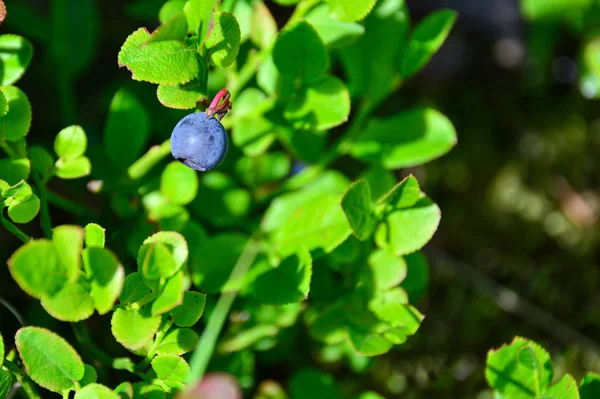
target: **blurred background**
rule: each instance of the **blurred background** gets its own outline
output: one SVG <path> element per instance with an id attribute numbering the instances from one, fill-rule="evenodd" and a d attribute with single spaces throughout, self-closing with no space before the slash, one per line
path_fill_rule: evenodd
<path id="1" fill-rule="evenodd" d="M 460 15 L 445 45 L 422 72 L 412 79 L 378 111 L 383 116 L 416 104 L 430 104 L 445 114 L 455 125 L 460 143 L 447 155 L 423 167 L 401 172 L 416 174 L 423 188 L 439 205 L 443 214 L 440 228 L 426 251 L 430 258 L 430 286 L 427 294 L 417 306 L 426 316 L 419 333 L 405 345 L 373 361 L 357 360 L 353 366 L 366 386 L 384 386 L 392 398 L 490 398 L 483 375 L 486 352 L 520 335 L 536 340 L 550 350 L 559 374 L 567 370 L 579 380 L 586 370 L 600 372 L 600 285 L 598 220 L 600 209 L 600 102 L 600 33 L 600 1 L 588 0 L 407 0 L 413 24 L 432 11 L 450 7 Z M 141 25 L 154 29 L 162 0 L 97 0 L 95 10 L 74 2 L 70 29 L 85 30 L 94 42 L 75 43 L 73 51 L 63 52 L 54 43 L 61 37 L 48 35 L 49 0 L 7 0 L 8 17 L 0 29 L 4 33 L 19 33 L 33 42 L 34 60 L 19 85 L 31 101 L 34 116 L 27 142 L 51 148 L 56 132 L 74 122 L 85 127 L 92 148 L 100 142 L 110 99 L 118 88 L 125 85 L 141 99 L 152 117 L 152 145 L 168 138 L 175 123 L 188 112 L 165 109 L 156 99 L 154 85 L 132 82 L 128 70 L 117 67 L 117 54 L 125 38 Z M 88 192 L 83 182 L 52 181 L 51 191 L 87 204 L 92 213 L 81 212 L 79 223 L 101 217 L 105 226 L 119 221 L 113 214 L 104 211 L 97 197 Z M 0 294 L 27 316 L 55 326 L 36 301 L 23 294 L 4 268 L 0 268 Z M 21 243 L 0 229 L 0 258 L 6 259 Z M 14 331 L 19 327 L 6 309 L 0 306 L 0 322 L 4 331 Z M 281 27 L 293 9 L 267 2 Z M 54 205 L 51 210 L 55 224 L 74 222 L 73 215 Z M 337 369 L 335 378 L 342 384 L 357 377 Z M 41 237 L 34 224 L 23 229 Z M 267 377 L 272 372 L 265 368 L 257 373 Z M 60 34 L 73 35 L 67 28 Z"/>

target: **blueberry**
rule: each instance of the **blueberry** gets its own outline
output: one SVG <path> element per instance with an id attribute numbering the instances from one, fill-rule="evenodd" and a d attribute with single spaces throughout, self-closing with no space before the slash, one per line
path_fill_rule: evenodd
<path id="1" fill-rule="evenodd" d="M 224 159 L 228 150 L 228 139 L 227 134 L 222 124 L 213 116 L 206 117 L 206 112 L 189 114 L 179 121 L 172 132 L 170 144 L 173 157 L 187 166 L 198 171 L 207 171 L 216 168 Z"/>

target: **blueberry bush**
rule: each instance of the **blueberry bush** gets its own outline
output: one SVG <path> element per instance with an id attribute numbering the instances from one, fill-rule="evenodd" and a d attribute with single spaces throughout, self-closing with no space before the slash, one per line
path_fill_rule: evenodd
<path id="1" fill-rule="evenodd" d="M 187 111 L 165 142 L 147 148 L 152 116 L 135 94 L 124 88 L 118 89 L 110 102 L 101 145 L 88 149 L 88 136 L 79 124 L 63 128 L 54 139 L 54 155 L 44 147 L 26 145 L 33 112 L 26 95 L 14 85 L 32 60 L 32 46 L 23 36 L 3 35 L 2 145 L 7 157 L 1 160 L 2 225 L 24 242 L 7 260 L 10 275 L 22 290 L 39 301 L 50 317 L 72 325 L 73 343 L 48 328 L 25 324 L 5 345 L 2 397 L 6 396 L 16 379 L 28 398 L 44 397 L 46 390 L 75 398 L 171 397 L 177 393 L 193 396 L 208 367 L 238 376 L 240 388 L 259 397 L 339 397 L 342 393 L 323 371 L 309 368 L 293 348 L 300 344 L 331 360 L 363 363 L 409 341 L 424 317 L 415 306 L 427 287 L 427 258 L 419 251 L 434 235 L 440 220 L 440 209 L 420 188 L 415 176 L 399 179 L 392 171 L 425 163 L 448 152 L 457 142 L 452 122 L 430 105 L 401 109 L 390 115 L 374 116 L 378 107 L 426 64 L 443 43 L 457 16 L 452 10 L 439 10 L 413 27 L 403 1 L 281 1 L 296 8 L 280 30 L 267 6 L 260 1 L 166 1 L 158 11 L 159 26 L 149 30 L 143 26 L 123 39 L 117 63 L 131 72 L 131 79 L 154 84 L 159 104 Z M 53 225 L 47 185 L 50 180 L 86 178 L 88 191 L 110 202 L 110 215 L 82 224 Z M 271 364 L 289 362 L 298 366 L 286 388 L 273 381 L 258 388 L 251 367 L 257 352 L 269 353 Z M 90 327 L 90 321 L 97 318 L 111 332 L 108 346 Z M 44 236 L 29 236 L 18 225 L 39 221 Z M 73 85 L 77 63 L 63 77 L 66 90 Z M 354 159 L 352 171 L 335 167 L 340 158 Z M 383 38 L 392 35 L 398 38 L 395 48 L 383 49 Z M 359 386 L 344 394 L 376 397 Z M 88 0 L 77 6 L 83 11 L 93 5 Z M 111 369 L 128 373 L 116 380 Z"/>
<path id="2" fill-rule="evenodd" d="M 441 211 L 420 175 L 422 166 L 449 153 L 457 143 L 457 128 L 432 99 L 397 100 L 413 94 L 403 89 L 424 70 L 449 36 L 459 15 L 451 9 L 437 9 L 416 20 L 403 0 L 132 0 L 105 5 L 93 0 L 53 0 L 43 7 L 15 0 L 0 0 L 0 29 L 21 34 L 0 34 L 0 145 L 4 153 L 0 161 L 0 236 L 7 249 L 6 296 L 19 297 L 23 305 L 5 300 L 4 281 L 0 281 L 0 398 L 170 398 L 277 399 L 340 398 L 375 399 L 396 396 L 401 384 L 386 360 L 415 346 L 425 315 L 422 304 L 430 282 L 429 261 L 424 249 L 439 228 Z M 555 371 L 549 354 L 537 343 L 517 336 L 512 343 L 490 353 L 480 375 L 484 398 L 597 398 L 600 376 L 590 372 L 578 382 L 561 368 Z M 590 40 L 580 54 L 586 68 L 579 85 L 584 96 L 595 99 L 597 65 L 595 41 Z M 521 1 L 524 16 L 547 27 L 546 12 L 554 18 L 567 18 L 559 2 Z M 47 78 L 19 88 L 31 71 Z M 133 30 L 116 15 L 122 11 L 138 24 Z M 51 142 L 38 137 L 37 131 L 55 128 Z M 102 40 L 109 42 L 110 53 L 98 51 Z M 593 3 L 580 0 L 580 16 Z M 50 103 L 60 112 L 44 112 Z"/>

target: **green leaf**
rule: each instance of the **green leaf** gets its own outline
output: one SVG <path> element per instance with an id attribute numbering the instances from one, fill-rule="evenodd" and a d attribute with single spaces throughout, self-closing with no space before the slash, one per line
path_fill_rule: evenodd
<path id="1" fill-rule="evenodd" d="M 105 242 L 105 229 L 99 225 L 95 223 L 90 223 L 85 226 L 85 243 L 86 247 L 91 248 L 91 247 L 96 248 L 104 248 Z"/>
<path id="2" fill-rule="evenodd" d="M 341 80 L 335 77 L 327 76 L 322 79 L 312 83 L 302 91 L 292 97 L 285 107 L 284 114 L 285 118 L 290 121 L 295 129 L 305 129 L 321 131 L 327 130 L 343 123 L 347 121 L 350 111 L 350 97 L 347 88 Z"/>
<path id="3" fill-rule="evenodd" d="M 22 180 L 26 180 L 29 176 L 30 170 L 31 165 L 29 160 L 25 158 L 18 159 L 8 158 L 0 159 L 0 179 L 6 181 L 9 185 L 14 185 Z"/>
<path id="4" fill-rule="evenodd" d="M 325 46 L 315 30 L 307 22 L 300 22 L 281 32 L 275 44 L 273 51 L 273 60 L 278 70 L 281 74 L 286 75 L 303 82 L 309 82 L 321 78 L 325 73 L 329 65 L 329 60 Z"/>
<path id="5" fill-rule="evenodd" d="M 142 262 L 142 260 L 145 255 L 145 250 L 141 250 L 144 248 L 148 248 L 147 244 L 161 244 L 166 247 L 174 263 L 173 267 L 169 264 L 161 265 L 158 268 L 160 276 L 167 278 L 172 276 L 183 267 L 188 257 L 188 246 L 183 236 L 177 232 L 169 231 L 161 231 L 145 239 L 138 255 L 138 267 Z"/>
<path id="6" fill-rule="evenodd" d="M 429 267 L 427 259 L 423 253 L 419 252 L 415 252 L 403 257 L 407 265 L 407 275 L 403 282 L 402 280 L 401 286 L 407 293 L 411 303 L 417 303 L 427 292 L 429 281 Z"/>
<path id="7" fill-rule="evenodd" d="M 391 206 L 395 208 L 405 208 L 413 206 L 418 200 L 421 192 L 417 179 L 410 175 L 396 185 L 382 197 L 378 199 L 377 204 L 381 207 Z"/>
<path id="8" fill-rule="evenodd" d="M 197 34 L 201 41 L 205 38 L 208 31 L 211 19 L 214 2 L 213 0 L 188 0 L 184 7 L 184 12 L 187 18 L 189 31 Z"/>
<path id="9" fill-rule="evenodd" d="M 279 79 L 279 72 L 273 60 L 272 53 L 269 53 L 265 60 L 261 64 L 259 68 L 256 76 L 257 84 L 263 91 L 272 96 L 276 91 L 277 87 L 277 83 Z"/>
<path id="10" fill-rule="evenodd" d="M 202 256 L 197 258 L 191 268 L 192 280 L 195 286 L 202 291 L 208 294 L 212 294 L 239 289 L 240 280 L 233 281 L 229 281 L 230 275 L 248 240 L 247 236 L 237 233 L 224 233 L 212 237 L 202 243 L 198 251 Z"/>
<path id="11" fill-rule="evenodd" d="M 121 304 L 125 305 L 133 303 L 145 297 L 151 293 L 151 291 L 146 284 L 143 277 L 141 273 L 137 272 L 132 273 L 128 274 L 124 281 L 123 287 L 119 299 Z"/>
<path id="12" fill-rule="evenodd" d="M 175 14 L 180 13 L 184 11 L 184 5 L 186 4 L 186 0 L 170 0 L 163 3 L 159 11 L 158 17 L 161 24 L 165 23 L 170 18 Z M 143 5 L 147 7 L 147 3 L 145 1 Z M 186 25 L 187 27 L 187 20 Z"/>
<path id="13" fill-rule="evenodd" d="M 178 41 L 165 41 L 146 44 L 151 34 L 144 28 L 140 28 L 129 36 L 121 48 L 118 57 L 120 67 L 126 66 L 132 73 L 132 78 L 136 80 L 159 84 L 172 85 L 189 82 L 199 74 L 200 70 L 199 63 L 194 49 L 186 46 Z"/>
<path id="14" fill-rule="evenodd" d="M 384 397 L 377 393 L 373 391 L 367 391 L 369 392 L 364 392 L 357 398 L 360 399 L 385 399 Z"/>
<path id="15" fill-rule="evenodd" d="M 398 255 L 405 255 L 416 251 L 422 248 L 433 236 L 439 224 L 441 217 L 441 212 L 438 206 L 428 198 L 424 197 L 415 203 L 412 207 L 400 209 L 395 209 L 386 215 L 384 221 L 380 223 L 375 234 L 375 242 L 381 248 L 387 249 Z"/>
<path id="16" fill-rule="evenodd" d="M 66 269 L 70 282 L 76 282 L 80 274 L 82 262 L 81 259 L 81 251 L 83 247 L 84 237 L 84 230 L 80 226 L 70 225 L 56 226 L 52 231 L 53 233 L 52 240 L 59 258 Z"/>
<path id="17" fill-rule="evenodd" d="M 78 281 L 65 284 L 60 291 L 51 296 L 43 296 L 41 303 L 46 312 L 56 319 L 67 322 L 77 322 L 89 318 L 94 312 L 94 301 L 90 294 L 91 288 L 89 281 L 82 275 Z"/>
<path id="18" fill-rule="evenodd" d="M 80 386 L 84 387 L 97 381 L 97 373 L 94 367 L 88 364 L 84 364 L 84 375 L 82 378 L 79 382 Z"/>
<path id="19" fill-rule="evenodd" d="M 42 239 L 28 242 L 19 248 L 11 257 L 8 261 L 9 270 L 13 278 L 22 289 L 31 296 L 37 298 L 41 298 L 46 295 L 51 295 L 55 294 L 61 290 L 68 280 L 67 268 L 60 261 L 55 247 L 50 240 Z"/>
<path id="20" fill-rule="evenodd" d="M 275 268 L 257 277 L 250 289 L 253 297 L 260 303 L 274 305 L 280 305 L 304 301 L 308 296 L 312 273 L 312 260 L 309 252 L 306 249 L 298 251 L 297 255 L 293 255 L 285 259 Z"/>
<path id="21" fill-rule="evenodd" d="M 429 61 L 442 45 L 448 36 L 457 18 L 457 12 L 452 10 L 444 9 L 433 12 L 419 22 L 412 33 L 408 42 L 407 47 L 403 53 L 400 68 L 401 75 L 405 78 L 409 78 L 421 70 Z"/>
<path id="22" fill-rule="evenodd" d="M 40 201 L 38 197 L 33 193 L 27 200 L 8 206 L 8 215 L 13 222 L 18 223 L 27 223 L 33 219 L 38 213 L 40 208 Z"/>
<path id="23" fill-rule="evenodd" d="M 158 280 L 163 273 L 167 278 L 169 274 L 177 272 L 175 262 L 168 247 L 164 244 L 160 243 L 151 243 L 142 245 L 138 257 L 138 270 L 147 280 Z"/>
<path id="24" fill-rule="evenodd" d="M 239 51 L 240 41 L 240 28 L 236 19 L 232 14 L 225 12 L 217 12 L 213 14 L 213 25 L 206 39 L 205 44 L 208 58 L 211 64 L 221 68 L 225 68 L 231 65 L 235 60 Z"/>
<path id="25" fill-rule="evenodd" d="M 120 396 L 105 386 L 96 383 L 92 383 L 84 387 L 84 388 L 77 392 L 74 399 L 120 399 Z"/>
<path id="26" fill-rule="evenodd" d="M 543 371 L 539 360 L 533 348 L 529 346 L 524 346 L 526 347 L 521 348 L 517 355 L 518 360 L 521 365 L 533 371 L 539 381 L 539 375 Z"/>
<path id="27" fill-rule="evenodd" d="M 548 22 L 553 22 L 560 21 L 582 12 L 586 12 L 593 3 L 593 0 L 520 0 L 520 8 L 523 15 L 528 21 L 535 22 L 539 21 Z"/>
<path id="28" fill-rule="evenodd" d="M 203 314 L 206 302 L 206 295 L 202 293 L 193 291 L 184 292 L 183 303 L 171 311 L 170 314 L 174 322 L 174 324 L 180 327 L 191 327 L 195 325 Z"/>
<path id="29" fill-rule="evenodd" d="M 404 280 L 407 274 L 407 264 L 404 258 L 395 255 L 385 250 L 378 249 L 370 254 L 368 260 L 369 269 L 372 274 L 375 290 L 382 291 L 389 289 L 398 285 Z"/>
<path id="30" fill-rule="evenodd" d="M 181 357 L 173 354 L 157 355 L 152 361 L 151 365 L 156 374 L 158 379 L 163 381 L 168 386 L 172 388 L 178 388 L 186 381 L 190 373 L 189 367 L 186 361 Z"/>
<path id="31" fill-rule="evenodd" d="M 314 369 L 304 369 L 295 373 L 292 377 L 289 384 L 289 388 L 292 399 L 309 399 L 318 398 L 341 399 L 342 395 L 335 383 L 333 376 Z"/>
<path id="32" fill-rule="evenodd" d="M 185 40 L 188 31 L 187 20 L 183 12 L 177 13 L 172 15 L 157 28 L 151 35 L 146 43 L 174 40 L 183 41 Z"/>
<path id="33" fill-rule="evenodd" d="M 197 343 L 198 343 L 199 337 L 196 332 L 188 328 L 176 328 L 168 332 L 156 349 L 156 354 L 173 354 L 180 355 L 191 351 L 195 348 Z"/>
<path id="34" fill-rule="evenodd" d="M 116 257 L 111 251 L 101 248 L 87 248 L 82 251 L 84 267 L 87 276 L 91 282 L 91 295 L 94 301 L 95 306 L 99 314 L 105 314 L 112 310 L 114 304 L 121 292 L 124 281 L 124 269 Z"/>
<path id="35" fill-rule="evenodd" d="M 33 48 L 30 42 L 21 36 L 10 34 L 0 35 L 0 59 L 2 63 L 2 67 L 0 77 L 0 85 L 4 86 L 13 84 L 21 78 L 29 64 L 33 55 Z"/>
<path id="36" fill-rule="evenodd" d="M 267 183 L 285 178 L 289 174 L 291 167 L 291 162 L 289 156 L 282 152 L 270 152 L 255 156 L 245 156 L 239 159 L 235 165 L 235 171 L 237 176 L 247 187 L 256 187 L 261 185 Z"/>
<path id="37" fill-rule="evenodd" d="M 91 173 L 91 162 L 86 156 L 80 156 L 75 158 L 59 158 L 56 162 L 56 176 L 57 176 L 63 179 L 74 179 L 86 176 Z"/>
<path id="38" fill-rule="evenodd" d="M 363 161 L 380 165 L 388 169 L 395 169 L 419 165 L 430 161 L 445 154 L 455 145 L 457 140 L 455 130 L 451 122 L 442 114 L 432 108 L 415 108 L 386 119 L 375 119 L 369 122 L 366 127 L 356 138 L 350 150 L 350 154 L 355 158 Z"/>
<path id="39" fill-rule="evenodd" d="M 198 180 L 197 173 L 192 169 L 187 167 L 181 163 L 176 161 L 173 161 L 167 165 L 161 176 L 161 184 L 160 188 L 162 195 L 169 199 L 173 204 L 185 205 L 194 200 L 198 190 Z"/>
<path id="40" fill-rule="evenodd" d="M 128 349 L 133 350 L 141 348 L 153 338 L 160 325 L 161 317 L 155 317 L 151 316 L 149 307 L 143 307 L 140 309 L 129 309 L 119 308 L 113 313 L 111 321 L 111 329 L 113 335 L 118 342 Z"/>
<path id="41" fill-rule="evenodd" d="M 6 370 L 2 369 L 0 369 L 0 398 L 6 398 L 12 387 L 14 382 L 14 378 L 13 374 Z"/>
<path id="42" fill-rule="evenodd" d="M 0 117 L 0 125 L 2 128 L 0 131 L 0 137 L 8 141 L 16 141 L 25 137 L 29 131 L 32 117 L 31 106 L 27 97 L 19 88 L 12 86 L 2 86 L 0 89 L 8 103 L 8 111 L 5 116 Z"/>
<path id="43" fill-rule="evenodd" d="M 201 175 L 198 193 L 195 200 L 191 203 L 192 211 L 201 220 L 205 220 L 217 227 L 222 227 L 237 226 L 249 212 L 252 199 L 250 193 L 246 190 L 240 187 L 238 183 L 233 179 L 220 171 L 212 171 L 212 173 Z"/>
<path id="44" fill-rule="evenodd" d="M 342 66 L 347 77 L 346 81 L 353 98 L 368 97 L 375 103 L 384 99 L 395 89 L 400 81 L 400 75 L 398 69 L 399 57 L 406 43 L 410 20 L 405 2 L 394 0 L 380 0 L 373 12 L 364 20 L 365 33 L 357 41 L 341 50 Z"/>
<path id="45" fill-rule="evenodd" d="M 491 350 L 488 354 L 485 375 L 490 386 L 498 391 L 505 396 L 516 399 L 528 399 L 546 390 L 552 380 L 553 372 L 551 360 L 549 354 L 541 347 L 535 343 L 527 340 L 521 337 L 515 337 L 512 343 L 504 346 L 496 350 Z M 542 368 L 538 373 L 530 368 L 523 366 L 518 359 L 518 354 L 525 347 L 530 347 L 534 352 Z"/>
<path id="46" fill-rule="evenodd" d="M 240 119 L 238 124 L 236 124 L 232 132 L 232 138 L 233 142 L 237 147 L 241 148 L 244 153 L 250 156 L 257 156 L 265 152 L 271 146 L 275 139 L 275 127 L 273 123 L 260 115 L 251 115 L 253 116 L 244 117 Z"/>
<path id="47" fill-rule="evenodd" d="M 600 393 L 600 375 L 596 373 L 590 372 L 584 376 L 581 382 L 580 387 L 580 391 L 581 399 L 593 399 L 599 397 Z"/>
<path id="48" fill-rule="evenodd" d="M 359 180 L 350 186 L 342 198 L 341 205 L 349 224 L 352 229 L 355 236 L 360 240 L 364 240 L 371 236 L 376 227 L 377 219 L 374 213 L 369 183 L 365 180 Z"/>
<path id="49" fill-rule="evenodd" d="M 183 298 L 184 278 L 183 271 L 181 271 L 168 279 L 159 296 L 151 305 L 151 311 L 153 316 L 161 315 L 172 310 L 183 303 Z"/>
<path id="50" fill-rule="evenodd" d="M 261 223 L 261 228 L 265 233 L 273 232 L 282 228 L 296 211 L 305 207 L 318 198 L 328 194 L 332 194 L 341 196 L 346 190 L 350 182 L 345 176 L 337 172 L 329 171 L 324 173 L 312 182 L 308 184 L 301 190 L 294 192 L 284 194 L 274 199 L 271 203 L 265 214 Z"/>
<path id="51" fill-rule="evenodd" d="M 146 145 L 150 130 L 150 123 L 149 116 L 143 105 L 134 94 L 125 89 L 119 89 L 115 94 L 110 105 L 109 112 L 104 130 L 104 147 L 110 159 L 117 165 L 123 168 L 127 167 L 133 163 L 142 153 Z M 160 43 L 148 44 L 149 47 L 155 44 L 162 44 Z"/>
<path id="52" fill-rule="evenodd" d="M 275 247 L 283 258 L 304 246 L 311 250 L 320 249 L 325 253 L 329 253 L 347 239 L 352 232 L 340 205 L 340 197 L 336 195 L 326 195 L 314 199 L 295 210 L 287 222 L 273 237 Z"/>
<path id="53" fill-rule="evenodd" d="M 202 79 L 194 79 L 189 82 L 173 86 L 159 85 L 157 89 L 157 98 L 164 106 L 179 109 L 191 109 L 196 107 L 199 102 L 208 99 L 206 80 Z M 201 76 L 206 73 L 201 72 Z"/>
<path id="54" fill-rule="evenodd" d="M 346 22 L 335 19 L 330 16 L 330 7 L 325 3 L 317 6 L 308 13 L 305 18 L 317 32 L 323 41 L 326 47 L 331 48 L 336 48 L 343 47 L 351 42 L 360 36 L 364 34 L 365 30 L 363 26 L 354 22 Z"/>
<path id="55" fill-rule="evenodd" d="M 42 178 L 48 176 L 51 172 L 55 162 L 51 155 L 45 148 L 37 146 L 32 146 L 27 149 L 28 156 L 34 169 L 39 173 Z"/>
<path id="56" fill-rule="evenodd" d="M 253 43 L 259 48 L 264 49 L 271 45 L 271 44 L 276 38 L 278 31 L 277 23 L 276 22 L 268 7 L 262 2 L 255 2 L 252 7 L 250 37 Z"/>
<path id="57" fill-rule="evenodd" d="M 115 389 L 115 393 L 119 394 L 121 399 L 133 399 L 133 397 L 134 393 L 132 384 L 129 382 L 122 382 L 122 383 L 118 385 Z"/>
<path id="58" fill-rule="evenodd" d="M 5 116 L 8 111 L 8 103 L 4 95 L 0 90 L 0 116 Z"/>
<path id="59" fill-rule="evenodd" d="M 74 125 L 65 128 L 60 131 L 56 137 L 54 143 L 54 151 L 59 157 L 70 158 L 75 158 L 84 155 L 87 145 L 87 137 L 84 130 L 79 125 Z"/>
<path id="60" fill-rule="evenodd" d="M 57 66 L 57 73 L 73 76 L 82 72 L 94 58 L 98 45 L 98 35 L 100 20 L 98 9 L 94 0 L 56 0 L 51 3 L 51 13 L 50 36 L 48 41 L 51 55 Z"/>
<path id="61" fill-rule="evenodd" d="M 331 7 L 331 16 L 342 21 L 351 22 L 362 20 L 369 14 L 375 5 L 377 0 L 328 0 Z"/>
<path id="62" fill-rule="evenodd" d="M 540 397 L 540 399 L 580 399 L 579 393 L 575 379 L 570 375 L 566 374 L 556 383 L 547 389 Z"/>
<path id="63" fill-rule="evenodd" d="M 164 392 L 162 388 L 158 386 L 151 383 L 134 383 L 133 386 L 133 398 L 138 399 L 136 398 L 153 399 L 167 399 L 167 393 Z"/>
<path id="64" fill-rule="evenodd" d="M 84 365 L 79 355 L 64 339 L 50 331 L 39 327 L 23 327 L 17 331 L 15 338 L 16 345 L 28 375 L 39 385 L 51 391 L 59 393 L 68 390 L 74 390 L 76 382 L 84 376 Z"/>

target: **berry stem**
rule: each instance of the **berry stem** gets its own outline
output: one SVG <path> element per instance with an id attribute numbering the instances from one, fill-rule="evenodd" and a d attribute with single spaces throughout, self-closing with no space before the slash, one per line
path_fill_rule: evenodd
<path id="1" fill-rule="evenodd" d="M 231 108 L 232 104 L 229 100 L 231 95 L 227 89 L 223 88 L 217 94 L 206 111 L 206 116 L 211 117 L 216 114 L 216 118 L 220 121 L 227 113 Z M 221 104 L 220 102 L 222 98 L 223 102 Z"/>
<path id="2" fill-rule="evenodd" d="M 223 88 L 218 92 L 212 101 L 209 107 L 209 108 L 214 109 L 216 109 L 217 108 L 220 101 L 228 92 L 227 89 Z"/>

